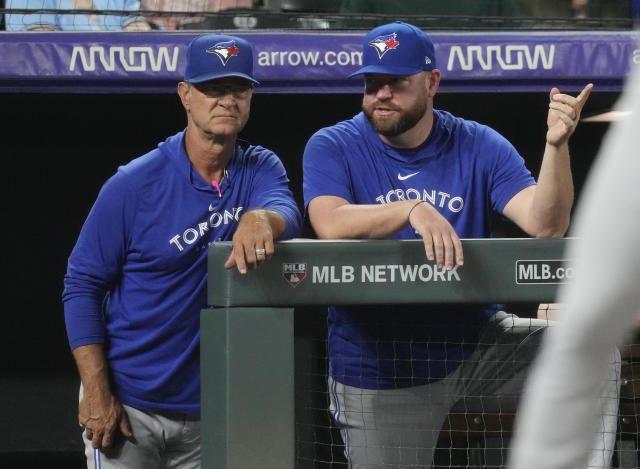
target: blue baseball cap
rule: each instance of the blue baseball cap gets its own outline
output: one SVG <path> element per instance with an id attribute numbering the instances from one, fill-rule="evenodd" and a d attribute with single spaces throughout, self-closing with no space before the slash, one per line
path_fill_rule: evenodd
<path id="1" fill-rule="evenodd" d="M 186 56 L 186 66 L 184 80 L 191 83 L 200 83 L 226 77 L 241 77 L 256 84 L 260 84 L 253 76 L 253 54 L 251 44 L 244 39 L 229 35 L 211 34 L 199 36 L 192 40 L 188 46 Z"/>
<path id="2" fill-rule="evenodd" d="M 435 52 L 433 43 L 428 35 L 417 27 L 400 21 L 376 27 L 367 34 L 363 42 L 363 66 L 358 70 L 350 75 L 349 78 L 367 74 L 412 75 L 425 70 L 432 70 L 436 68 Z"/>

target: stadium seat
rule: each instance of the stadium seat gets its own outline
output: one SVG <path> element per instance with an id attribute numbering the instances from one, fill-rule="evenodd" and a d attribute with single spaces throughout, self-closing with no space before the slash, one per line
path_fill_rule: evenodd
<path id="1" fill-rule="evenodd" d="M 237 29 L 271 29 L 278 28 L 293 27 L 286 18 L 271 12 L 247 8 L 234 8 L 217 12 L 213 15 L 206 17 L 203 21 L 194 23 L 186 23 L 179 26 L 178 29 L 185 30 L 214 30 Z"/>

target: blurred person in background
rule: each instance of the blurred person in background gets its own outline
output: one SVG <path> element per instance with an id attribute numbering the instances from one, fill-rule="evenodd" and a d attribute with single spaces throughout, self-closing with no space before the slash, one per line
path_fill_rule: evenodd
<path id="1" fill-rule="evenodd" d="M 18 31 L 22 30 L 31 31 L 117 31 L 121 30 L 130 31 L 145 31 L 150 30 L 150 26 L 144 18 L 136 13 L 140 10 L 140 2 L 136 0 L 6 0 L 6 9 L 45 10 L 82 10 L 86 13 L 68 14 L 63 12 L 53 13 L 17 13 L 7 14 L 6 27 L 7 31 Z M 100 14 L 104 10 L 122 11 L 123 15 L 113 14 Z"/>
<path id="2" fill-rule="evenodd" d="M 418 16 L 439 16 L 437 24 L 441 27 L 448 22 L 453 26 L 460 25 L 458 17 L 475 18 L 476 22 L 479 17 L 514 17 L 520 15 L 520 8 L 517 0 L 460 0 L 452 1 L 430 0 L 399 0 L 391 2 L 387 0 L 342 0 L 339 12 L 345 14 L 354 15 L 352 19 L 346 19 L 341 22 L 342 27 L 369 28 L 379 24 L 381 20 L 371 19 L 362 19 L 357 16 L 369 14 L 386 15 L 391 18 Z"/>
<path id="3" fill-rule="evenodd" d="M 551 329 L 530 377 L 518 415 L 516 436 L 511 457 L 513 469 L 580 469 L 585 467 L 591 442 L 601 419 L 597 411 L 598 401 L 607 382 L 619 379 L 608 367 L 611 346 L 621 345 L 638 321 L 640 306 L 640 251 L 637 239 L 640 232 L 640 189 L 637 183 L 637 175 L 640 171 L 640 159 L 637 148 L 637 133 L 640 128 L 640 70 L 636 70 L 635 76 L 628 82 L 625 94 L 619 105 L 620 109 L 632 110 L 632 114 L 625 121 L 615 124 L 607 135 L 597 161 L 591 171 L 577 216 L 567 255 L 573 262 L 575 277 L 559 294 L 560 302 L 557 325 Z M 610 193 L 624 194 L 624 203 L 611 203 Z"/>
<path id="4" fill-rule="evenodd" d="M 629 0 L 571 0 L 571 16 L 576 19 L 585 19 L 590 18 L 594 19 L 617 18 L 631 18 L 631 6 Z"/>
<path id="5" fill-rule="evenodd" d="M 232 9 L 250 9 L 254 7 L 255 0 L 141 0 L 141 10 L 163 12 L 189 12 L 189 15 L 177 16 L 152 15 L 147 17 L 147 21 L 156 29 L 172 30 L 183 29 L 190 24 L 199 23 L 203 21 L 204 17 L 196 15 L 197 13 L 206 12 L 217 12 Z"/>
<path id="6" fill-rule="evenodd" d="M 559 293 L 558 322 L 546 338 L 527 383 L 518 414 L 513 448 L 509 458 L 511 469 L 581 469 L 585 467 L 594 432 L 599 425 L 600 417 L 596 411 L 599 399 L 607 383 L 620 378 L 607 367 L 611 347 L 622 345 L 637 324 L 640 307 L 640 245 L 637 240 L 640 229 L 640 189 L 637 182 L 640 165 L 637 134 L 640 127 L 640 65 L 635 65 L 625 86 L 625 90 L 616 108 L 632 113 L 622 120 L 613 124 L 606 136 L 596 161 L 590 172 L 572 232 L 576 239 L 571 239 L 566 255 L 566 259 L 572 259 L 575 276 Z M 640 20 L 640 0 L 634 0 L 631 4 L 637 28 Z M 624 194 L 624 203 L 611 203 L 611 193 Z"/>

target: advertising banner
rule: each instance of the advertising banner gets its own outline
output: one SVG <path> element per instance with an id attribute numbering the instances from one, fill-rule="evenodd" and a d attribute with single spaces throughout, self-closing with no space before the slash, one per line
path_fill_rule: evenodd
<path id="1" fill-rule="evenodd" d="M 442 71 L 441 91 L 472 92 L 546 91 L 552 86 L 559 86 L 565 91 L 578 91 L 588 82 L 594 82 L 598 91 L 619 91 L 632 66 L 640 66 L 640 33 L 631 31 L 548 32 L 525 31 L 511 32 L 435 32 L 430 35 L 435 43 L 437 67 Z M 0 92 L 95 92 L 152 93 L 173 92 L 184 71 L 186 47 L 195 34 L 191 33 L 34 33 L 30 32 L 14 33 L 0 33 Z M 254 47 L 256 75 L 262 84 L 255 92 L 279 93 L 361 93 L 362 80 L 345 78 L 361 65 L 363 32 L 354 33 L 294 32 L 273 33 L 234 33 L 251 41 Z"/>

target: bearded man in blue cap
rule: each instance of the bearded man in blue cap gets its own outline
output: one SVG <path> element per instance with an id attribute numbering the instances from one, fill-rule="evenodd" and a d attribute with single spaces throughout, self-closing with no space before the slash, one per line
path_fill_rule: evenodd
<path id="1" fill-rule="evenodd" d="M 159 144 L 157 148 L 123 166 L 104 185 L 85 222 L 69 261 L 63 296 L 67 331 L 82 383 L 78 420 L 86 428 L 83 437 L 89 468 L 188 469 L 200 468 L 200 402 L 199 311 L 206 306 L 207 248 L 214 241 L 233 240 L 233 250 L 224 267 L 237 268 L 241 275 L 258 266 L 274 253 L 274 239 L 298 236 L 301 216 L 289 187 L 284 167 L 274 152 L 237 139 L 248 119 L 253 86 L 258 83 L 253 74 L 253 55 L 250 43 L 238 37 L 207 34 L 196 38 L 188 45 L 184 81 L 178 84 L 178 93 L 187 115 L 187 128 Z"/>
<path id="2" fill-rule="evenodd" d="M 432 107 L 441 78 L 431 37 L 413 25 L 397 22 L 373 28 L 363 41 L 363 67 L 351 76 L 364 76 L 363 111 L 351 119 L 314 133 L 306 146 L 303 165 L 305 202 L 312 226 L 319 238 L 360 238 L 423 239 L 426 257 L 442 275 L 462 267 L 464 260 L 461 238 L 489 238 L 493 212 L 508 218 L 533 237 L 562 237 L 569 225 L 573 194 L 568 141 L 576 127 L 581 111 L 593 87 L 590 83 L 576 98 L 551 89 L 545 151 L 538 181 L 534 180 L 515 148 L 493 129 Z M 503 312 L 497 304 L 333 306 L 329 307 L 330 409 L 343 436 L 346 457 L 351 468 L 431 468 L 434 447 L 445 418 L 456 403 L 472 413 L 514 405 L 519 395 L 527 366 L 533 357 L 547 322 L 522 318 Z M 595 432 L 590 467 L 609 467 L 615 438 L 618 383 L 608 382 L 610 400 L 603 400 L 601 425 Z"/>

